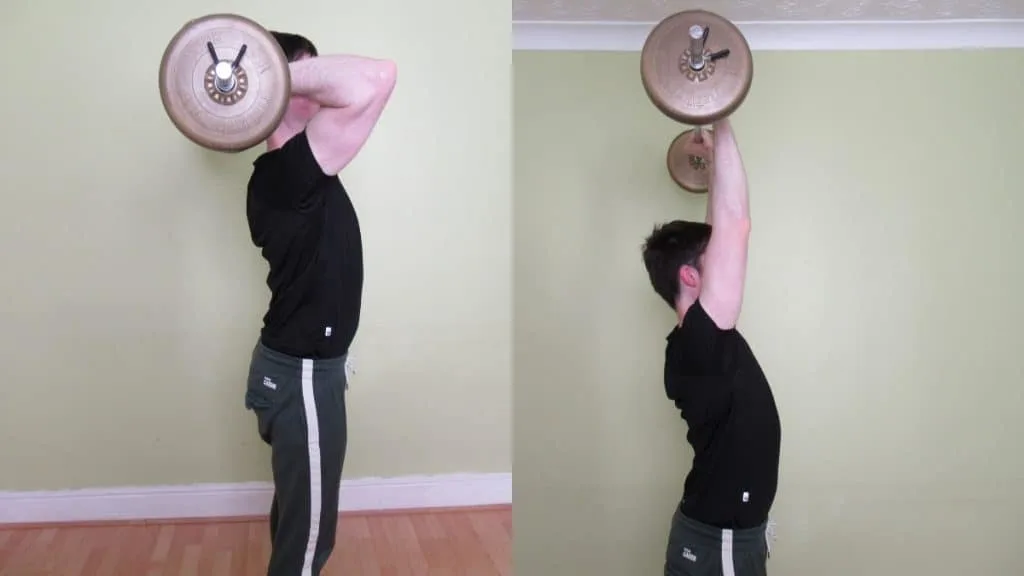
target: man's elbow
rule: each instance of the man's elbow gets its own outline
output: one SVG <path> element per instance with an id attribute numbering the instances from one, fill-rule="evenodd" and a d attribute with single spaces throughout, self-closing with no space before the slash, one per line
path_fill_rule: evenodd
<path id="1" fill-rule="evenodd" d="M 372 73 L 368 75 L 368 82 L 366 88 L 362 93 L 363 97 L 358 104 L 364 106 L 370 106 L 377 102 L 389 99 L 397 80 L 397 65 L 392 60 L 378 60 L 375 63 Z"/>
<path id="2" fill-rule="evenodd" d="M 740 243 L 744 243 L 749 240 L 751 229 L 751 222 L 749 217 L 730 217 L 716 216 L 713 221 L 712 230 L 712 234 L 724 239 L 728 238 L 730 244 Z"/>
<path id="3" fill-rule="evenodd" d="M 395 62 L 387 60 L 364 61 L 357 75 L 337 78 L 330 87 L 336 92 L 335 100 L 345 102 L 338 108 L 344 108 L 353 113 L 358 114 L 372 109 L 383 101 L 388 100 L 395 84 L 397 75 Z"/>
<path id="4" fill-rule="evenodd" d="M 378 74 L 379 82 L 382 86 L 386 87 L 388 91 L 394 86 L 397 79 L 397 64 L 391 60 L 380 60 L 379 65 Z"/>
<path id="5" fill-rule="evenodd" d="M 751 227 L 751 220 L 749 215 L 744 215 L 740 216 L 725 219 L 727 223 L 735 229 L 739 234 L 749 234 Z"/>

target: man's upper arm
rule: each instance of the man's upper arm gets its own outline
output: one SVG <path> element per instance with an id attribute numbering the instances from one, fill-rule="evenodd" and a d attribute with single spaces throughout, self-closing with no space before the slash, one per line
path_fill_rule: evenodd
<path id="1" fill-rule="evenodd" d="M 691 371 L 704 375 L 717 375 L 723 372 L 726 368 L 725 364 L 729 356 L 728 344 L 731 330 L 720 328 L 709 312 L 702 296 L 693 303 L 687 311 L 679 328 L 681 345 L 685 351 L 684 356 Z"/>
<path id="2" fill-rule="evenodd" d="M 364 102 L 342 108 L 322 108 L 307 126 L 312 152 L 323 171 L 330 176 L 338 175 L 356 156 L 369 138 L 390 98 L 394 87 L 395 74 L 393 68 L 389 73 L 385 74 L 373 97 Z"/>
<path id="3" fill-rule="evenodd" d="M 748 256 L 749 222 L 716 222 L 712 229 L 712 233 L 704 257 L 700 300 L 703 302 L 704 308 L 717 327 L 724 330 L 736 327 L 742 306 L 744 291 Z"/>
<path id="4" fill-rule="evenodd" d="M 666 393 L 683 411 L 688 420 L 701 421 L 721 413 L 732 393 L 730 374 L 734 340 L 732 331 L 718 328 L 699 299 L 688 310 L 678 331 L 678 338 L 673 344 L 673 364 L 671 368 L 676 378 L 666 378 Z"/>
<path id="5" fill-rule="evenodd" d="M 318 182 L 326 176 L 312 153 L 307 133 L 304 131 L 297 134 L 276 150 L 269 152 L 257 161 L 256 172 L 250 182 L 251 188 L 260 200 L 271 206 L 278 208 L 300 209 L 311 204 Z"/>

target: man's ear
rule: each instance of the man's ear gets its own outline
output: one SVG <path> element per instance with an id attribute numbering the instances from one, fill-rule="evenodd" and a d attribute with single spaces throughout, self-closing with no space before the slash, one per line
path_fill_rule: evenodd
<path id="1" fill-rule="evenodd" d="M 696 288 L 699 279 L 697 270 L 693 267 L 688 265 L 685 265 L 679 268 L 679 281 L 681 286 L 687 286 L 692 288 Z"/>

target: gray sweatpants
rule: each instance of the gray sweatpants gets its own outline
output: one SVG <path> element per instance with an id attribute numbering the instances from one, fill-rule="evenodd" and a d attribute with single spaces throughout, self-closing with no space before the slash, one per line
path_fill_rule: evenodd
<path id="1" fill-rule="evenodd" d="M 766 526 L 741 530 L 720 529 L 688 518 L 677 508 L 673 518 L 669 536 L 664 575 L 669 576 L 767 576 L 766 564 L 768 553 Z"/>
<path id="2" fill-rule="evenodd" d="M 274 495 L 270 513 L 270 532 L 272 548 L 267 574 L 271 576 L 318 576 L 333 551 L 337 524 L 340 482 L 347 444 L 345 357 L 324 360 L 302 359 L 277 352 L 258 343 L 253 351 L 245 399 L 246 408 L 255 411 L 260 437 L 271 446 Z"/>

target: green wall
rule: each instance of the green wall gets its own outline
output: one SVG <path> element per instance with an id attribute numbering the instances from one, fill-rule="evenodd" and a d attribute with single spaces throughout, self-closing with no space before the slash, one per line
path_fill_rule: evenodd
<path id="1" fill-rule="evenodd" d="M 1020 495 L 1024 487 L 1024 465 L 1019 326 L 1023 317 L 1024 259 L 1019 258 L 1024 162 L 1019 137 L 1024 125 L 1024 87 L 1015 71 L 1024 70 L 1024 51 L 756 53 L 754 89 L 733 119 L 750 177 L 753 231 L 747 298 L 741 324 L 773 385 L 784 423 L 781 482 L 774 514 L 779 531 L 769 572 L 782 575 L 1005 575 L 1024 573 Z M 684 423 L 664 394 L 661 377 L 664 340 L 675 318 L 650 289 L 640 258 L 640 244 L 654 223 L 676 218 L 703 218 L 704 199 L 675 188 L 665 168 L 666 147 L 682 129 L 656 111 L 643 94 L 637 53 L 522 53 L 514 54 L 515 508 L 517 573 L 531 576 L 660 574 L 669 522 L 691 460 Z"/>
<path id="2" fill-rule="evenodd" d="M 356 370 L 348 395 L 349 444 L 346 477 L 511 471 L 511 125 L 510 44 L 507 6 L 446 0 L 435 2 L 344 3 L 315 0 L 296 5 L 273 0 L 161 3 L 103 0 L 89 4 L 8 2 L 0 19 L 0 53 L 6 55 L 0 113 L 6 136 L 0 144 L 0 266 L 4 285 L 0 309 L 0 490 L 34 490 L 110 486 L 270 480 L 269 449 L 258 438 L 254 416 L 242 406 L 248 363 L 269 297 L 265 264 L 250 239 L 245 218 L 245 186 L 258 148 L 236 156 L 199 150 L 174 129 L 159 101 L 158 68 L 166 44 L 187 20 L 209 13 L 240 12 L 270 28 L 307 34 L 323 53 L 357 53 L 396 60 L 400 75 L 391 103 L 358 159 L 342 174 L 360 214 L 366 260 L 365 294 L 361 330 L 351 354 Z M 440 16 L 441 23 L 423 27 L 423 21 Z M 470 33 L 474 49 L 463 48 Z"/>

